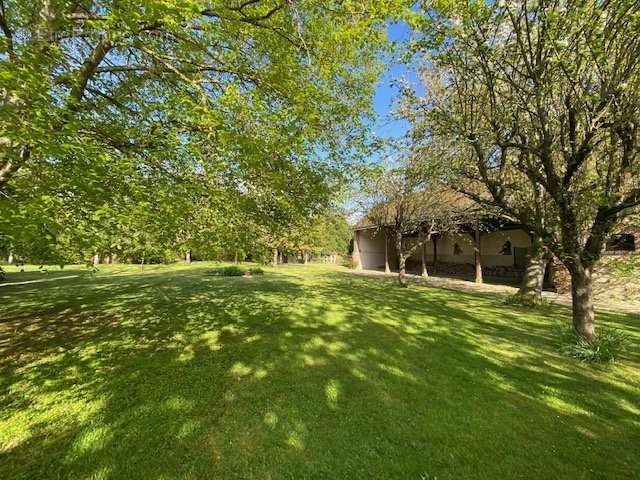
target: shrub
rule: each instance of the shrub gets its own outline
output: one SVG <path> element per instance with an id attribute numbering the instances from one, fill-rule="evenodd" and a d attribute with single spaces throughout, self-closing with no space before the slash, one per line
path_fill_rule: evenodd
<path id="1" fill-rule="evenodd" d="M 205 274 L 212 276 L 232 276 L 255 275 L 263 275 L 264 271 L 259 267 L 252 267 L 247 269 L 236 265 L 228 266 L 219 267 L 207 270 Z"/>
<path id="2" fill-rule="evenodd" d="M 620 330 L 601 327 L 598 328 L 598 333 L 593 339 L 589 340 L 577 334 L 572 328 L 563 324 L 558 327 L 560 339 L 560 352 L 565 355 L 576 358 L 582 361 L 590 363 L 614 363 L 616 359 L 625 349 L 628 342 L 628 336 Z"/>
<path id="3" fill-rule="evenodd" d="M 245 270 L 237 266 L 225 266 L 223 267 L 219 267 L 212 269 L 207 270 L 206 273 L 207 275 L 216 276 L 242 276 L 245 274 Z"/>
<path id="4" fill-rule="evenodd" d="M 547 302 L 543 299 L 539 299 L 533 296 L 527 296 L 517 293 L 512 295 L 508 295 L 504 297 L 502 303 L 507 306 L 530 307 L 538 307 L 547 305 Z"/>

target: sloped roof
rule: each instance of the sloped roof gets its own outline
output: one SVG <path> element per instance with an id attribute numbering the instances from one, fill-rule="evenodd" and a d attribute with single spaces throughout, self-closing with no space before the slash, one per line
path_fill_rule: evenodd
<path id="1" fill-rule="evenodd" d="M 475 209 L 479 210 L 482 208 L 477 203 L 462 193 L 450 188 L 440 188 L 432 190 L 427 190 L 413 193 L 409 197 L 409 201 L 422 202 L 425 206 L 425 211 L 430 205 L 434 208 L 441 208 L 446 205 L 447 207 L 460 211 L 470 211 Z M 370 217 L 370 212 L 366 212 L 356 223 L 353 227 L 353 230 L 365 230 L 375 228 L 379 226 L 373 222 Z M 392 202 L 388 204 L 375 206 L 374 208 L 385 208 L 390 210 L 385 214 L 391 218 L 397 205 Z M 415 213 L 420 216 L 420 211 L 418 208 Z M 436 196 L 437 201 L 434 201 L 434 196 Z M 424 220 L 428 220 L 425 216 Z"/>

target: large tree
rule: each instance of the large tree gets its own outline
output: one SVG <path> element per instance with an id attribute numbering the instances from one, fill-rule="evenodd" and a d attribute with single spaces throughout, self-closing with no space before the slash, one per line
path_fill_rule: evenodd
<path id="1" fill-rule="evenodd" d="M 309 216 L 328 198 L 344 167 L 364 142 L 373 88 L 381 70 L 380 51 L 387 47 L 384 23 L 391 12 L 403 13 L 404 0 L 383 0 L 367 2 L 253 0 L 249 1 L 159 0 L 116 1 L 112 0 L 0 0 L 0 225 L 4 243 L 28 245 L 43 229 L 50 233 L 45 239 L 60 239 L 62 232 L 51 228 L 53 205 L 57 208 L 66 233 L 83 218 L 90 220 L 108 204 L 129 204 L 136 198 L 152 207 L 164 200 L 166 208 L 153 221 L 194 218 L 188 210 L 207 209 L 211 215 L 198 215 L 216 226 L 242 225 L 240 219 L 245 212 L 251 213 L 254 224 L 273 228 L 295 216 Z M 158 231 L 173 231 L 184 249 L 196 241 L 193 226 L 171 222 Z M 172 187 L 181 190 L 187 181 L 203 189 L 190 206 L 182 202 L 170 202 Z M 243 235 L 216 235 L 239 246 Z M 63 214 L 72 215 L 74 222 L 62 221 Z M 77 237 L 93 238 L 80 229 Z M 153 184 L 163 184 L 156 197 Z M 107 222 L 93 222 L 91 229 Z"/>
<path id="2" fill-rule="evenodd" d="M 463 189 L 476 200 L 498 206 L 503 213 L 525 224 L 565 265 L 572 277 L 573 323 L 577 333 L 589 339 L 595 335 L 592 286 L 592 272 L 607 239 L 616 224 L 640 202 L 640 61 L 640 15 L 635 1 L 619 0 L 604 2 L 592 0 L 560 1 L 550 0 L 493 2 L 473 1 L 460 2 L 448 1 L 425 2 L 425 20 L 420 48 L 426 55 L 430 82 L 439 85 L 415 107 L 416 136 L 426 143 L 436 138 L 448 141 L 460 172 L 469 179 Z"/>

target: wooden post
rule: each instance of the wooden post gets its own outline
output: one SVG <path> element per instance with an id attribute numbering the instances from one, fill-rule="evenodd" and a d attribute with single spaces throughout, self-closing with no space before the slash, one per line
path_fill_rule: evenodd
<path id="1" fill-rule="evenodd" d="M 482 268 L 481 249 L 481 234 L 479 228 L 476 227 L 475 232 L 475 244 L 474 248 L 475 256 L 475 283 L 482 284 L 483 282 Z"/>
<path id="2" fill-rule="evenodd" d="M 384 228 L 384 255 L 385 273 L 390 273 L 390 270 L 388 258 L 388 241 L 387 230 L 388 229 Z"/>
<path id="3" fill-rule="evenodd" d="M 356 271 L 360 271 L 363 269 L 362 266 L 361 258 L 359 241 L 360 231 L 355 230 L 354 235 L 354 247 L 353 254 L 355 266 Z"/>
<path id="4" fill-rule="evenodd" d="M 426 241 L 423 241 L 422 246 L 422 275 L 424 278 L 428 278 L 428 273 L 426 263 L 427 252 L 426 251 Z"/>

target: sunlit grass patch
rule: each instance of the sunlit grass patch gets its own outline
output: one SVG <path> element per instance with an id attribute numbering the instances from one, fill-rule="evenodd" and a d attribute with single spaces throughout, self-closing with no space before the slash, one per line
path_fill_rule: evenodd
<path id="1" fill-rule="evenodd" d="M 599 314 L 599 323 L 625 331 L 631 343 L 619 362 L 606 370 L 594 368 L 559 353 L 551 325 L 559 318 L 568 320 L 569 309 L 547 305 L 543 310 L 504 305 L 494 296 L 468 294 L 416 285 L 400 290 L 391 281 L 354 276 L 345 269 L 325 266 L 279 266 L 251 279 L 205 276 L 204 272 L 216 264 L 194 264 L 190 266 L 105 266 L 98 273 L 55 282 L 2 287 L 0 300 L 0 478 L 381 478 L 418 479 L 427 471 L 432 478 L 530 478 L 532 471 L 542 478 L 632 478 L 640 468 L 635 446 L 640 443 L 640 367 L 638 318 L 623 315 Z"/>

